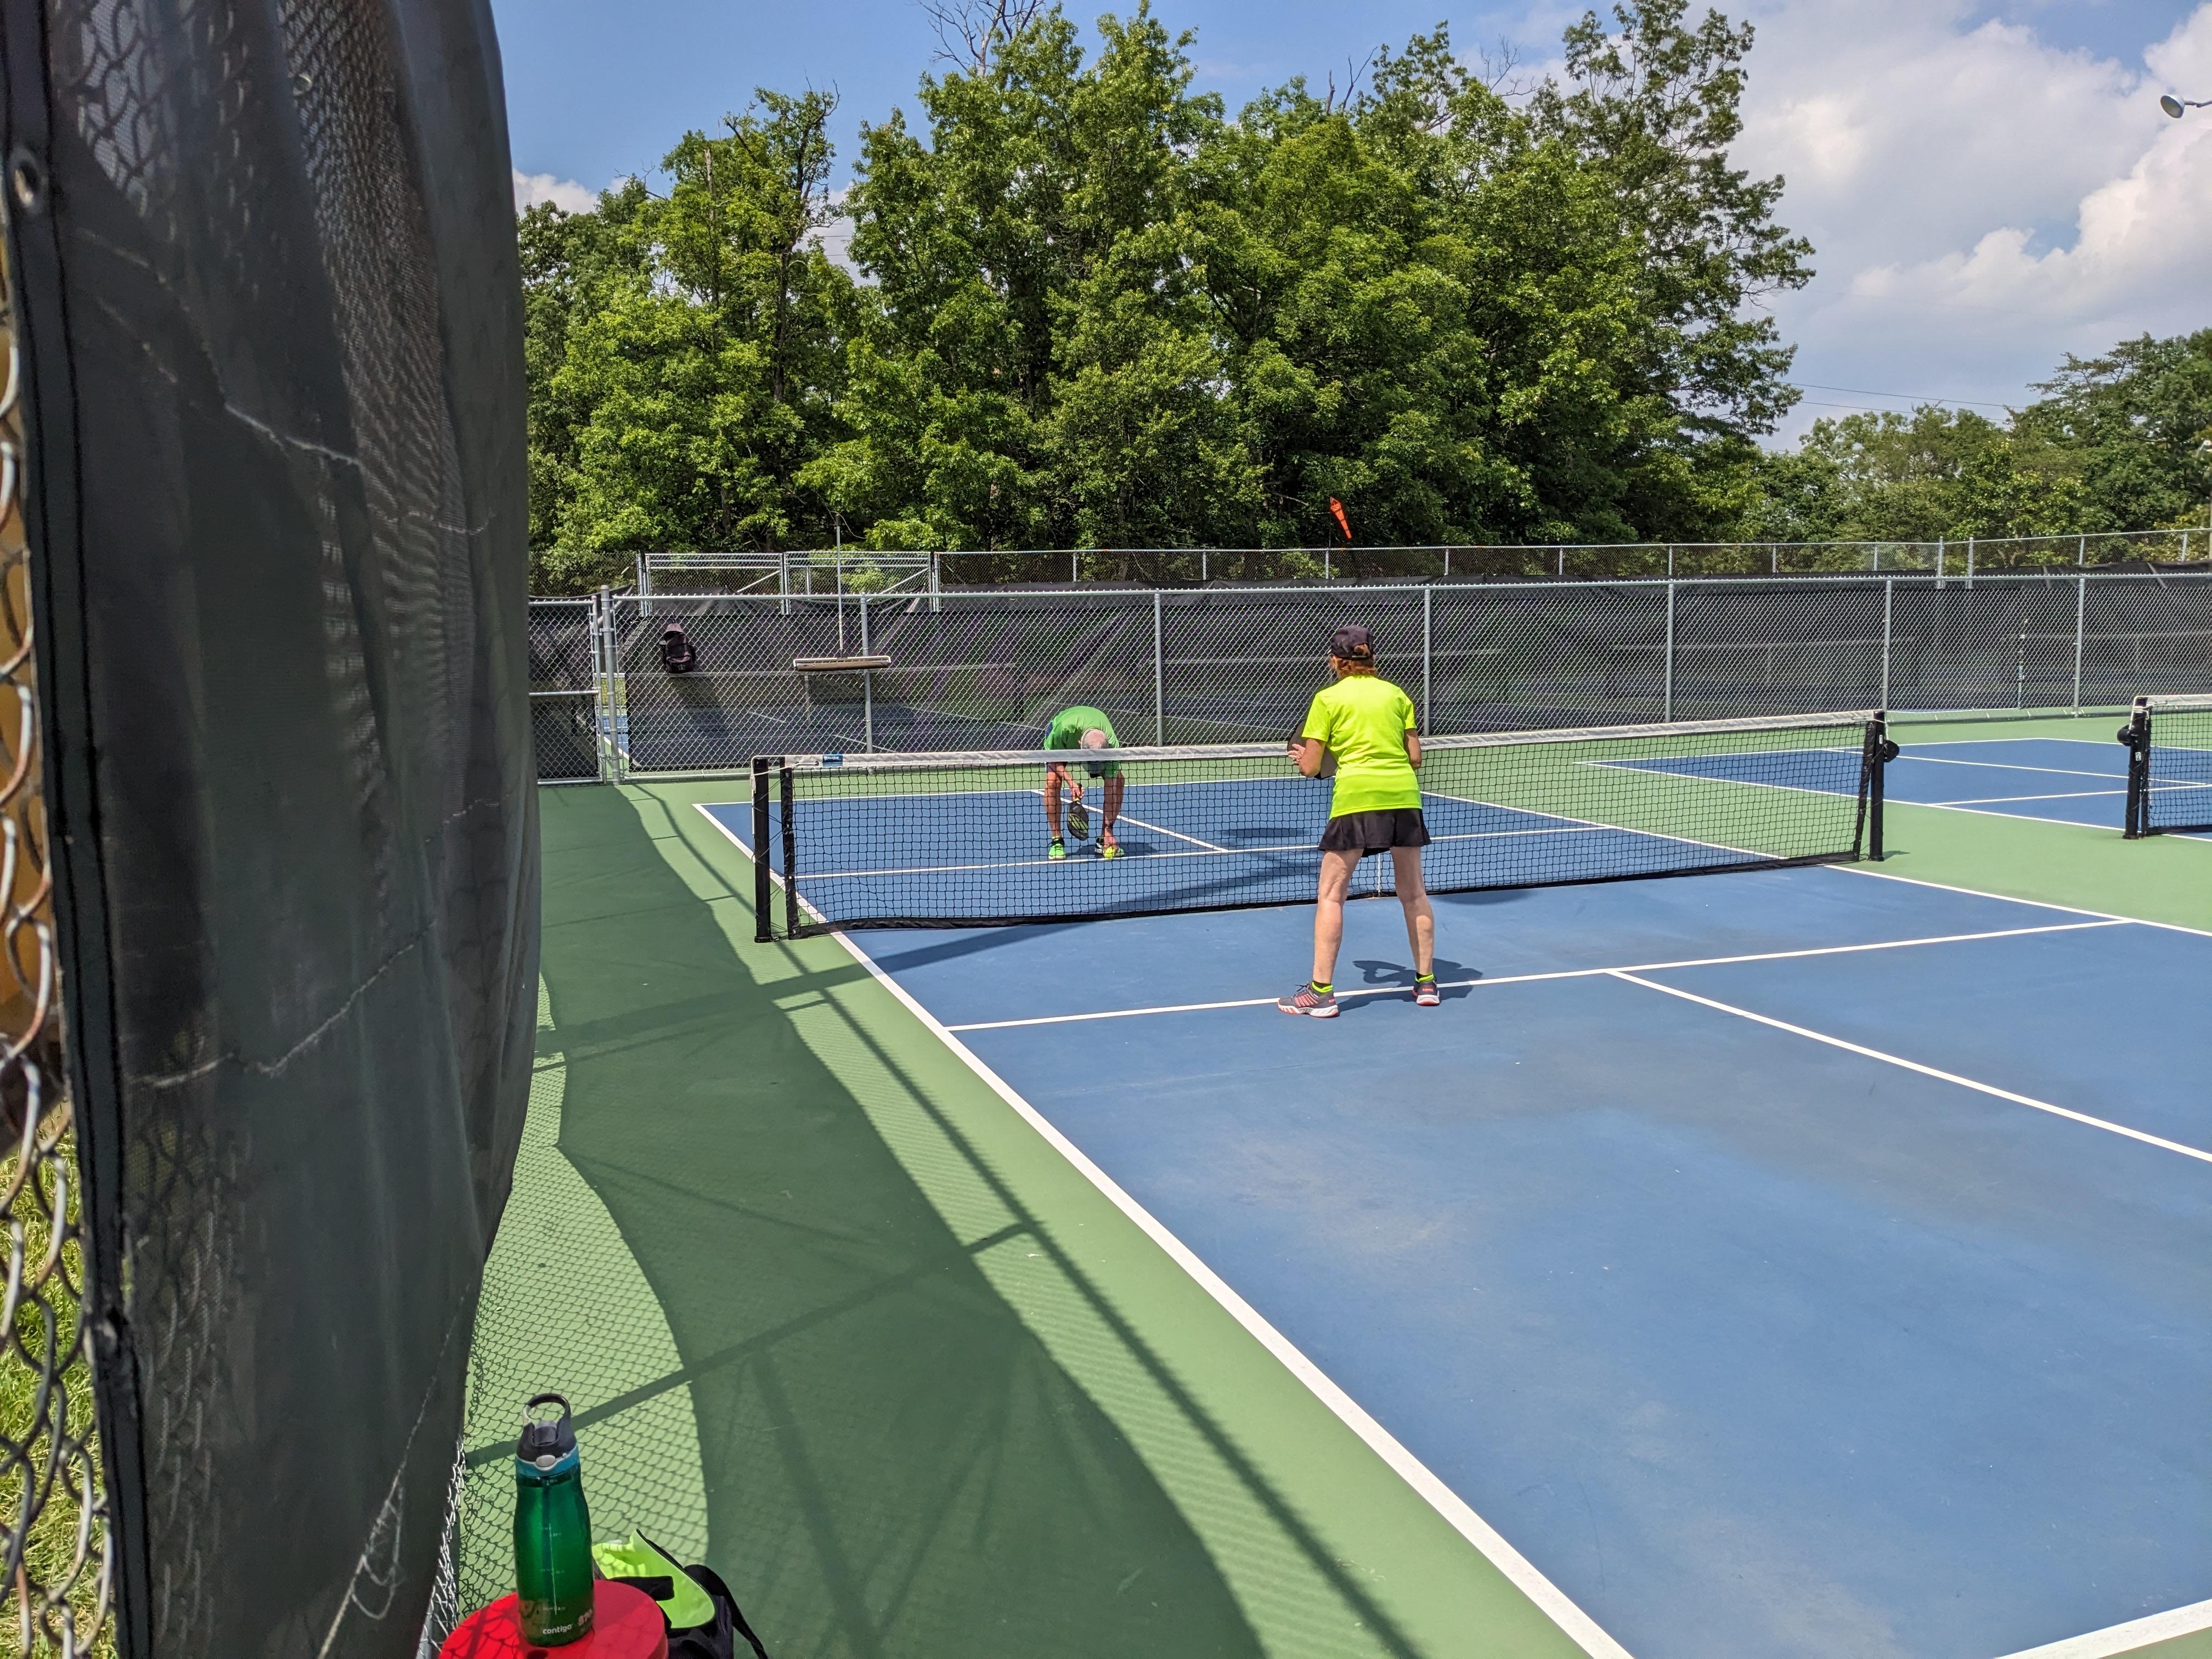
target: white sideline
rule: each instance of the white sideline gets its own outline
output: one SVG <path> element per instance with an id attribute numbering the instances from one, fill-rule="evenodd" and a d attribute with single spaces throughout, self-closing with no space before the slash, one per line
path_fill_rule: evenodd
<path id="1" fill-rule="evenodd" d="M 1649 972 L 1871 951 L 2106 927 L 2124 924 L 2118 918 L 1984 932 L 1746 954 L 1729 957 L 1540 972 L 1439 982 L 1439 989 L 1469 988 L 1603 976 L 1628 972 Z M 1273 1006 L 1275 998 L 1261 997 L 952 1024 L 946 1028 L 954 1032 L 1006 1029 L 1176 1013 Z M 1407 994 L 1413 988 L 1405 983 L 1378 987 L 1364 987 L 1337 993 L 1340 1000 Z"/>
<path id="2" fill-rule="evenodd" d="M 834 935 L 854 960 L 1104 1196 L 1140 1229 L 1329 1410 L 1592 1659 L 1633 1659 L 1620 1645 L 1194 1254 L 976 1055 L 843 932 Z M 696 804 L 703 817 L 743 853 L 744 844 L 702 804 Z"/>
<path id="3" fill-rule="evenodd" d="M 2212 1164 L 2212 1152 L 2093 1116 L 1918 1062 L 1648 979 L 1626 970 L 1614 970 L 1611 976 L 1638 986 L 2002 1100 L 2024 1106 Z"/>
<path id="4" fill-rule="evenodd" d="M 2124 1656 L 2139 1653 L 2154 1643 L 2212 1631 L 2212 1599 L 2005 1656 L 2002 1659 L 2124 1659 Z"/>

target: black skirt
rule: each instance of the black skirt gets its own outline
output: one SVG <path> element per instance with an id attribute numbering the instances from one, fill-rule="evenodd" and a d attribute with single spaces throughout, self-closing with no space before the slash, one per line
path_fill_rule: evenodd
<path id="1" fill-rule="evenodd" d="M 1324 851 L 1358 850 L 1363 857 L 1401 847 L 1424 848 L 1432 841 L 1420 808 L 1407 808 L 1348 813 L 1330 818 L 1318 845 Z"/>

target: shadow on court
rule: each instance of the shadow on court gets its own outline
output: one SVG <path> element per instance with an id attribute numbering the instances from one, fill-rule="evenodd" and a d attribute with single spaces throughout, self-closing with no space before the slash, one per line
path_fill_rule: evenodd
<path id="1" fill-rule="evenodd" d="M 659 852 L 636 805 L 612 788 L 546 793 L 544 973 L 568 1079 L 559 1147 L 609 1210 L 667 1320 L 680 1367 L 622 1401 L 575 1402 L 585 1425 L 666 1390 L 690 1390 L 712 1540 L 708 1553 L 778 1656 L 1239 1656 L 1261 1650 L 1204 1548 L 1120 1431 L 1073 1382 L 990 1283 L 981 1262 L 997 1249 L 1048 1261 L 1171 1398 L 1182 1391 L 1064 1253 L 1048 1223 L 1026 1212 L 950 1123 L 938 1123 L 984 1197 L 972 1235 L 957 1234 L 894 1157 L 867 1109 L 801 1039 L 796 1009 L 838 1018 L 822 991 L 850 971 L 756 983 L 745 957 Z M 1317 1547 L 1313 1561 L 1389 1652 L 1412 1650 Z M 848 1036 L 924 1111 L 928 1096 L 864 1028 Z M 563 1304 L 562 1263 L 547 1261 L 542 1318 L 547 1328 L 593 1313 Z M 1233 1466 L 1243 1461 L 1218 1425 L 1200 1424 Z M 1305 1535 L 1297 1516 L 1261 1492 L 1293 1537 Z"/>

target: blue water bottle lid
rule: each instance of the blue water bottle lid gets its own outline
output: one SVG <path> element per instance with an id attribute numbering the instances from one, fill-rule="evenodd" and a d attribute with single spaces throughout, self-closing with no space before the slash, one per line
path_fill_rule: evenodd
<path id="1" fill-rule="evenodd" d="M 517 1443 L 516 1455 L 521 1461 L 548 1468 L 575 1449 L 576 1442 L 570 1419 L 570 1407 L 565 1397 L 556 1393 L 545 1393 L 533 1397 L 526 1403 L 525 1420 Z M 550 1422 L 537 1415 L 538 1407 L 555 1402 L 560 1406 L 559 1416 Z"/>

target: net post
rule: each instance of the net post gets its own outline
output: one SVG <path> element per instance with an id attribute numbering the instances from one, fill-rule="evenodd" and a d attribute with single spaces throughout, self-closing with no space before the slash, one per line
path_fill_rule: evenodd
<path id="1" fill-rule="evenodd" d="M 1672 551 L 1669 548 L 1670 576 L 1667 585 L 1663 674 L 1662 720 L 1672 722 L 1674 716 L 1676 650 L 1676 614 L 1677 585 L 1671 576 Z"/>
<path id="2" fill-rule="evenodd" d="M 2086 602 L 2087 582 L 2086 574 L 2077 576 L 2077 599 L 2075 625 L 2075 641 L 2071 711 L 2078 716 L 2081 705 L 2086 626 Z"/>
<path id="3" fill-rule="evenodd" d="M 1156 588 L 1152 593 L 1156 743 L 1165 746 L 1164 688 L 1164 627 L 1162 592 Z"/>
<path id="4" fill-rule="evenodd" d="M 801 926 L 796 857 L 793 770 L 787 758 L 779 762 L 782 854 L 785 893 L 787 938 L 798 936 Z"/>
<path id="5" fill-rule="evenodd" d="M 2120 739 L 2130 748 L 2123 837 L 2139 840 L 2148 834 L 2148 793 L 2150 776 L 2151 738 L 2150 709 L 2148 697 L 2138 696 L 2132 705 L 2129 724 L 2120 732 Z"/>
<path id="6" fill-rule="evenodd" d="M 1879 710 L 1869 723 L 1866 737 L 1865 768 L 1867 772 L 1865 799 L 1868 857 L 1875 862 L 1886 860 L 1884 814 L 1886 766 L 1891 748 L 1887 730 L 1887 709 Z"/>
<path id="7" fill-rule="evenodd" d="M 770 819 L 769 772 L 780 763 L 775 757 L 755 757 L 752 762 L 752 842 L 757 943 L 769 943 L 774 938 L 772 920 L 773 890 L 769 852 Z"/>

